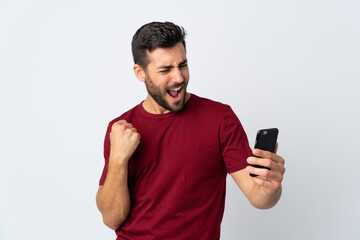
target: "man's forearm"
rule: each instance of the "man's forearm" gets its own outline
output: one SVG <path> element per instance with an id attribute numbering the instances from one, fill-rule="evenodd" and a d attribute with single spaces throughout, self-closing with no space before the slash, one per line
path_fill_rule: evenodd
<path id="1" fill-rule="evenodd" d="M 122 165 L 118 163 L 114 163 L 110 160 L 107 176 L 104 185 L 99 188 L 97 195 L 97 204 L 99 209 L 102 214 L 104 223 L 111 229 L 116 230 L 126 219 L 130 211 L 130 199 L 128 187 L 128 168 L 126 163 Z"/>

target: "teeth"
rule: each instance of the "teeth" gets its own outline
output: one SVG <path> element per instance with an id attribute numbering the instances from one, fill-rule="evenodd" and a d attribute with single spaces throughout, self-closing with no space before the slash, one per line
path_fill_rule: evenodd
<path id="1" fill-rule="evenodd" d="M 175 91 L 179 91 L 182 87 L 181 85 L 180 87 L 172 89 L 171 90 Z"/>

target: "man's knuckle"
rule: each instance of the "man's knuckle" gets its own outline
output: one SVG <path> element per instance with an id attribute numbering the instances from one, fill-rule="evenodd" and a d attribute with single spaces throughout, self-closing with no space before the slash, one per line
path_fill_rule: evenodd
<path id="1" fill-rule="evenodd" d="M 265 170 L 264 175 L 264 177 L 269 178 L 270 174 L 270 170 L 265 169 L 264 172 Z"/>
<path id="2" fill-rule="evenodd" d="M 275 182 L 274 185 L 274 187 L 276 190 L 280 188 L 280 182 Z"/>
<path id="3" fill-rule="evenodd" d="M 274 166 L 274 162 L 272 160 L 268 159 L 266 161 L 266 167 L 270 168 L 271 170 Z"/>
<path id="4" fill-rule="evenodd" d="M 280 175 L 279 177 L 279 181 L 282 182 L 283 178 L 283 175 Z"/>

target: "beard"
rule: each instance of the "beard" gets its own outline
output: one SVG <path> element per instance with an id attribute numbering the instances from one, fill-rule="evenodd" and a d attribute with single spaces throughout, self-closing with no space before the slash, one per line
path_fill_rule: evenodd
<path id="1" fill-rule="evenodd" d="M 154 99 L 156 103 L 165 109 L 171 112 L 178 112 L 182 111 L 185 105 L 186 93 L 186 89 L 187 85 L 185 82 L 172 85 L 162 91 L 159 87 L 155 85 L 151 78 L 147 75 L 145 79 L 145 84 L 148 94 Z M 180 100 L 171 104 L 165 99 L 166 95 L 168 95 L 167 90 L 173 88 L 180 87 L 181 85 L 184 89 L 180 91 L 184 90 L 184 94 Z"/>

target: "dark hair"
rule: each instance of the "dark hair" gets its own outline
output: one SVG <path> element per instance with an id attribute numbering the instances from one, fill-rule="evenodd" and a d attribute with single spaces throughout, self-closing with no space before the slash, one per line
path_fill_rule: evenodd
<path id="1" fill-rule="evenodd" d="M 153 50 L 158 47 L 163 48 L 170 48 L 181 42 L 182 42 L 186 52 L 186 46 L 185 41 L 186 33 L 184 28 L 175 24 L 171 22 L 153 22 L 146 24 L 139 28 L 134 35 L 132 41 L 132 51 L 134 62 L 135 64 L 139 64 L 145 71 L 149 62 L 147 55 L 147 51 L 151 52 Z"/>

